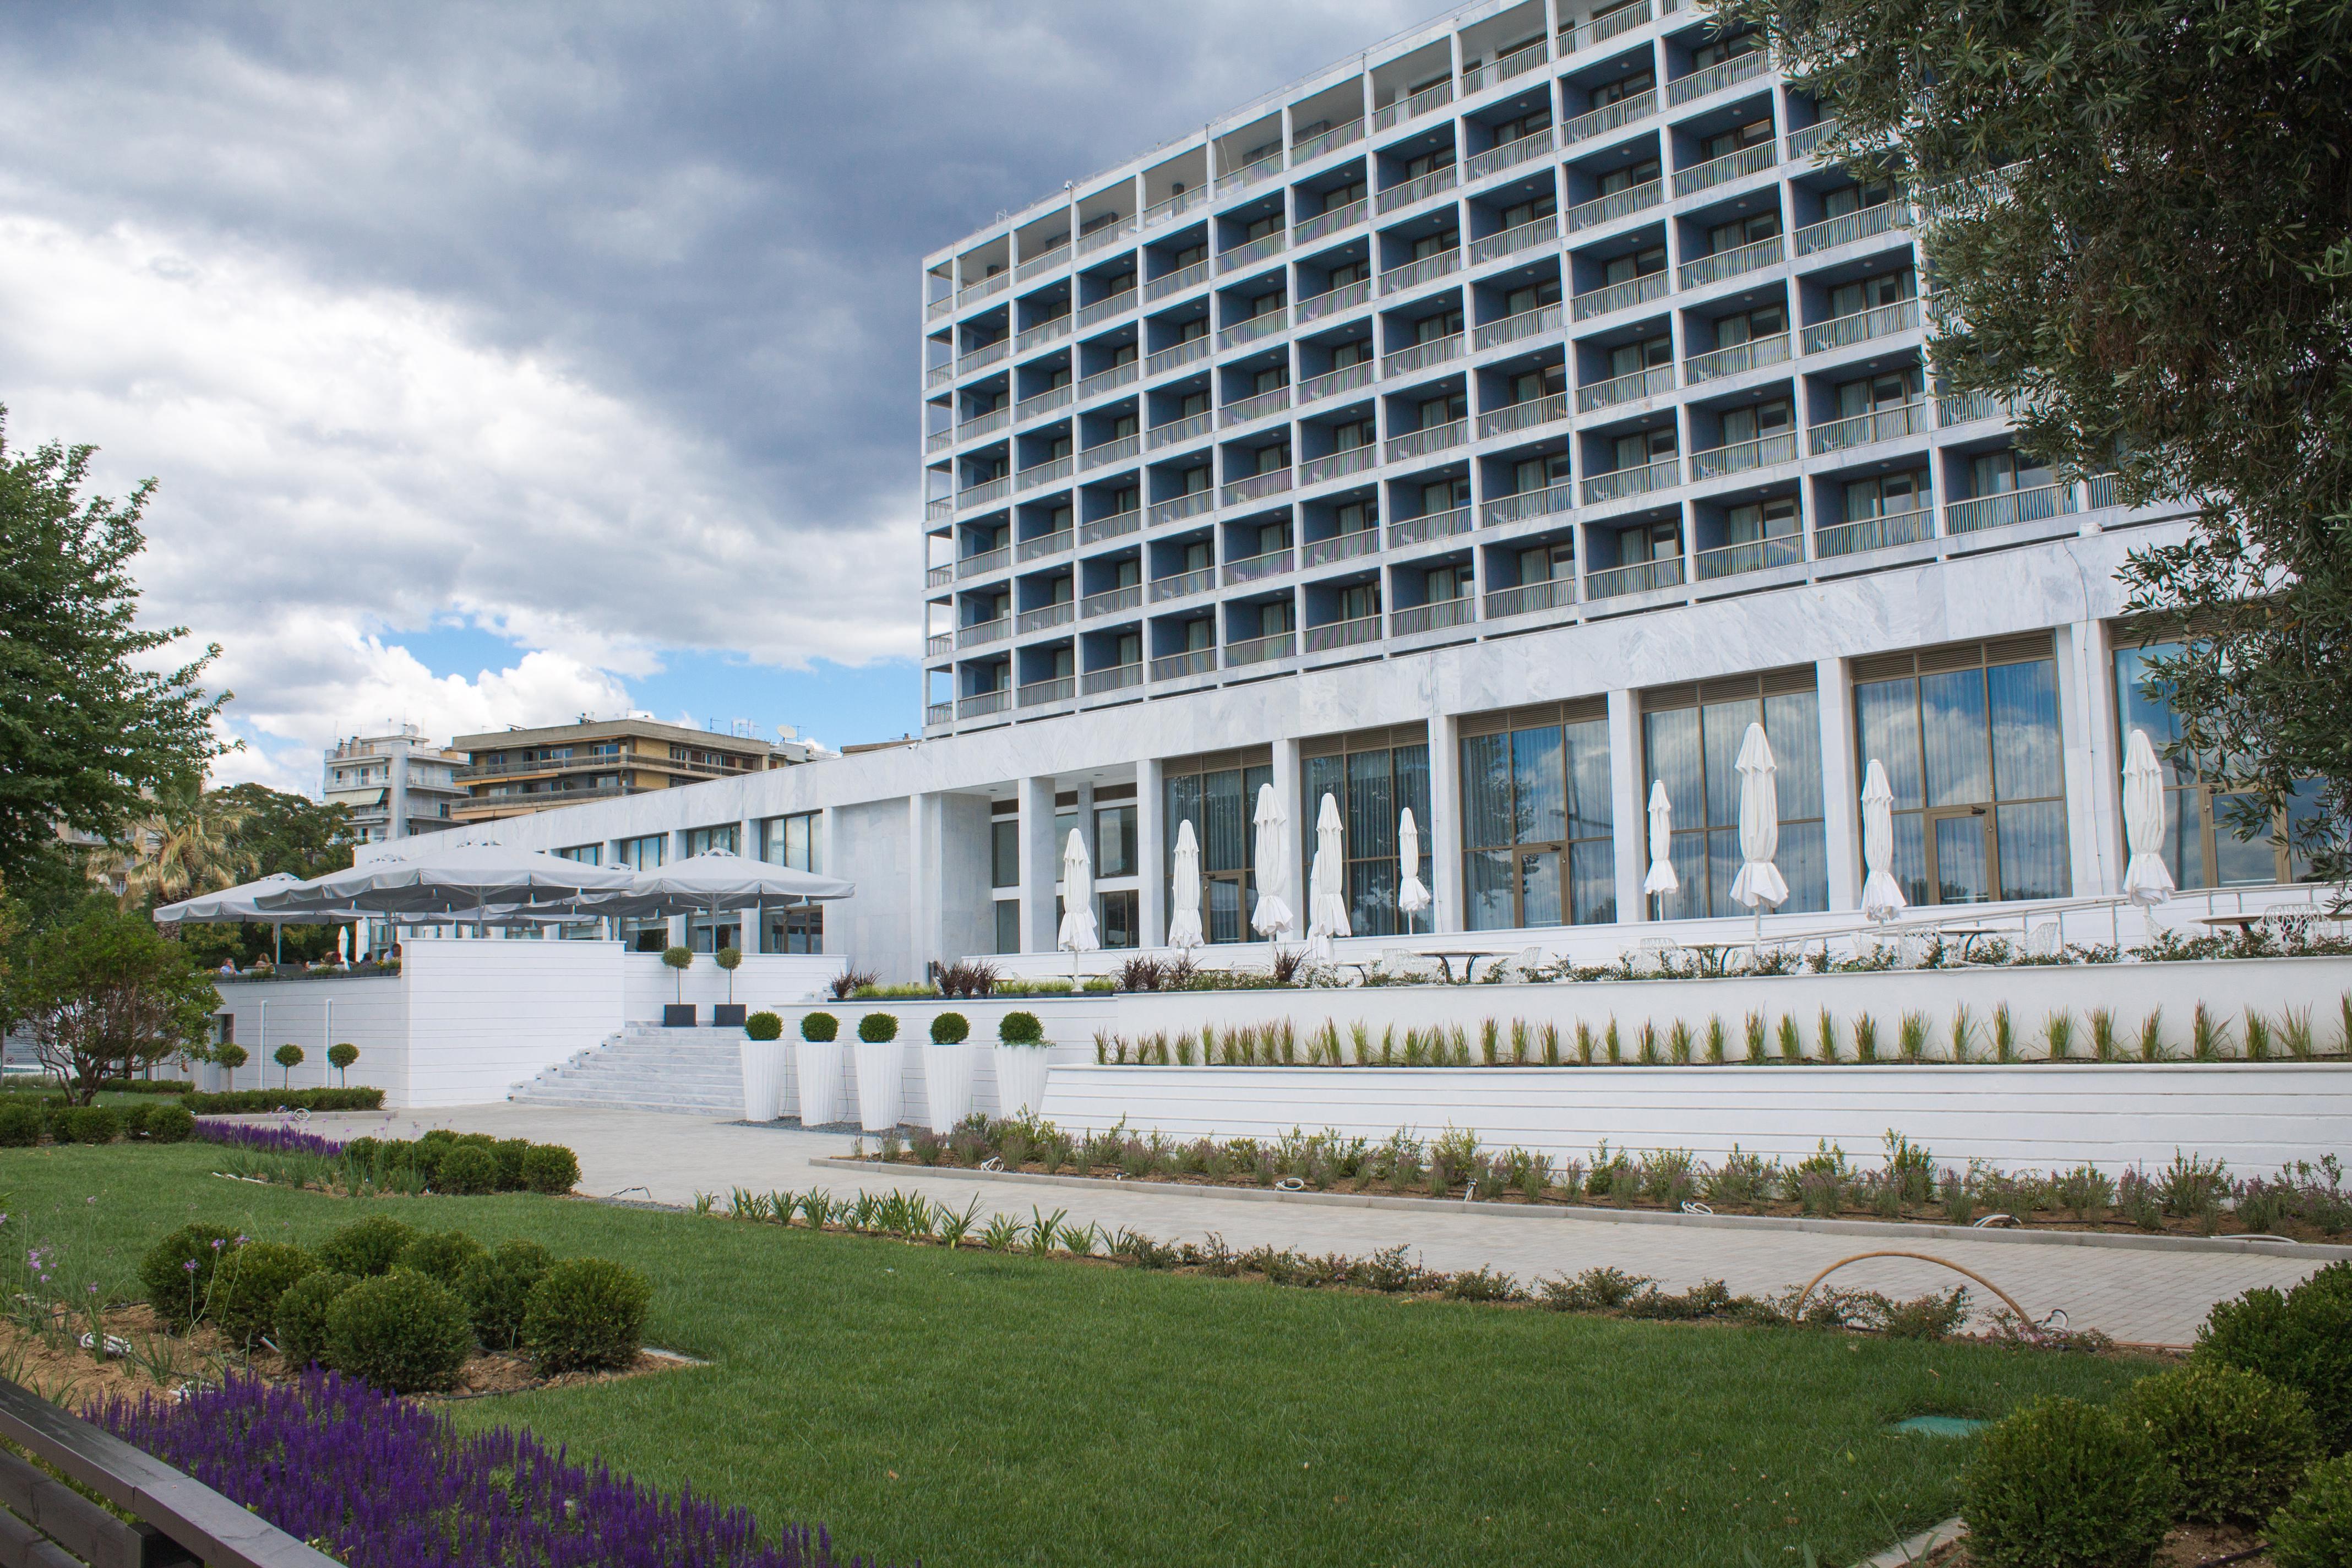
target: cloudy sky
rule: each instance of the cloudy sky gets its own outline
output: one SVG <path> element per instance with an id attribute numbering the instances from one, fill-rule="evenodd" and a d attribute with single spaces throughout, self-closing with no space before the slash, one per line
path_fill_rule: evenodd
<path id="1" fill-rule="evenodd" d="M 402 718 L 435 734 L 643 708 L 664 717 L 790 724 L 833 745 L 899 734 L 919 722 L 918 290 L 923 252 L 1436 10 L 1434 0 L 836 0 L 764 5 L 408 4 L 11 6 L 0 22 L 0 384 L 10 445 L 94 442 L 103 489 L 159 479 L 142 577 L 152 618 L 217 643 L 243 752 L 222 774 L 315 791 L 321 746 Z"/>

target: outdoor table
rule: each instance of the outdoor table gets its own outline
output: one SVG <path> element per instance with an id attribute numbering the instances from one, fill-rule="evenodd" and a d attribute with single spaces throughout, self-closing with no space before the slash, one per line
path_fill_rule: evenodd
<path id="1" fill-rule="evenodd" d="M 2197 922 L 2211 927 L 2237 928 L 2242 932 L 2280 917 L 2277 911 L 2265 911 L 2257 913 L 2245 913 L 2197 917 Z"/>
<path id="2" fill-rule="evenodd" d="M 1720 976 L 1724 972 L 1727 955 L 1731 952 L 1752 947 L 1752 943 L 1745 941 L 1728 942 L 1704 942 L 1677 940 L 1675 946 L 1698 954 L 1700 970 L 1706 974 Z"/>
<path id="3" fill-rule="evenodd" d="M 1960 957 L 1963 963 L 1968 961 L 1975 941 L 1988 937 L 2008 937 L 2011 929 L 2005 925 L 1987 925 L 1979 924 L 1942 926 L 1936 928 L 1938 935 L 1959 937 L 1962 942 Z"/>
<path id="4" fill-rule="evenodd" d="M 1416 956 L 1428 957 L 1439 961 L 1448 984 L 1468 984 L 1475 976 L 1475 963 L 1481 958 L 1499 958 L 1507 955 L 1496 952 L 1454 950 L 1429 951 L 1418 951 Z M 1455 982 L 1450 959 L 1456 956 L 1462 957 L 1466 961 L 1462 979 Z"/>

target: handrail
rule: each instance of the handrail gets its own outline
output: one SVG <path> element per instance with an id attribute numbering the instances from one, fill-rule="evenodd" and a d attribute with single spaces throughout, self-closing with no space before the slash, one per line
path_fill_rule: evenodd
<path id="1" fill-rule="evenodd" d="M 1564 306 L 1556 301 L 1517 314 L 1478 325 L 1473 331 L 1475 348 L 1482 351 L 1523 337 L 1560 329 L 1565 323 Z"/>
<path id="2" fill-rule="evenodd" d="M 1205 258 L 1147 281 L 1142 285 L 1142 296 L 1145 301 L 1155 301 L 1206 281 L 1210 275 L 1210 262 Z"/>
<path id="3" fill-rule="evenodd" d="M 1360 198 L 1301 220 L 1295 227 L 1295 244 L 1303 245 L 1365 220 L 1370 211 L 1369 199 Z"/>
<path id="4" fill-rule="evenodd" d="M 1599 134 L 1656 112 L 1657 102 L 1654 89 L 1648 89 L 1564 121 L 1559 128 L 1563 146 Z"/>
<path id="5" fill-rule="evenodd" d="M 1579 412 L 1588 412 L 1654 395 L 1674 389 L 1674 374 L 1671 365 L 1657 365 L 1580 387 L 1576 393 Z"/>
<path id="6" fill-rule="evenodd" d="M 1688 385 L 1787 361 L 1790 353 L 1790 339 L 1786 331 L 1692 355 L 1684 361 L 1684 378 Z"/>
<path id="7" fill-rule="evenodd" d="M 1674 175 L 1675 193 L 1680 196 L 1771 168 L 1779 160 L 1776 143 L 1769 140 L 1694 166 L 1677 170 Z"/>
<path id="8" fill-rule="evenodd" d="M 1658 204 L 1663 200 L 1664 186 L 1660 180 L 1652 180 L 1570 207 L 1566 213 L 1567 227 L 1572 232 L 1617 218 Z"/>

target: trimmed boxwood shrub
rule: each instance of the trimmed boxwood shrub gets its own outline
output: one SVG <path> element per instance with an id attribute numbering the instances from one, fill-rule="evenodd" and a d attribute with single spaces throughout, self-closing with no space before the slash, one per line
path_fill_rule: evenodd
<path id="1" fill-rule="evenodd" d="M 754 1041 L 772 1042 L 782 1038 L 782 1022 L 779 1015 L 765 1010 L 750 1014 L 746 1018 L 744 1026 L 747 1037 Z"/>
<path id="2" fill-rule="evenodd" d="M 999 1022 L 998 1035 L 1000 1043 L 1010 1046 L 1033 1046 L 1044 1043 L 1044 1031 L 1041 1020 L 1033 1013 L 1024 1010 L 1008 1012 Z"/>
<path id="3" fill-rule="evenodd" d="M 551 1194 L 560 1194 L 571 1192 L 580 1180 L 580 1168 L 576 1155 L 568 1147 L 551 1144 L 533 1144 L 520 1161 L 523 1184 L 533 1192 Z"/>
<path id="4" fill-rule="evenodd" d="M 319 1268 L 297 1279 L 278 1298 L 273 1324 L 275 1343 L 289 1369 L 300 1370 L 325 1356 L 327 1312 L 333 1302 L 360 1280 L 353 1275 Z"/>
<path id="5" fill-rule="evenodd" d="M 273 1330 L 278 1306 L 286 1290 L 302 1278 L 320 1269 L 317 1258 L 299 1247 L 271 1241 L 248 1241 L 243 1246 L 224 1249 L 215 1271 L 212 1300 L 206 1315 L 233 1343 L 247 1349 Z"/>
<path id="6" fill-rule="evenodd" d="M 209 1311 L 214 1292 L 215 1271 L 222 1252 L 237 1246 L 237 1233 L 215 1226 L 193 1224 L 165 1235 L 152 1247 L 140 1263 L 140 1278 L 150 1305 L 173 1331 L 184 1331 L 195 1318 Z"/>
<path id="7" fill-rule="evenodd" d="M 30 1147 L 38 1144 L 43 1131 L 43 1114 L 37 1106 L 13 1100 L 0 1103 L 0 1147 Z"/>
<path id="8" fill-rule="evenodd" d="M 160 1143 L 174 1143 L 187 1141 L 193 1134 L 195 1120 L 194 1113 L 182 1104 L 168 1103 L 142 1108 L 147 1110 L 143 1131 L 148 1141 Z"/>
<path id="9" fill-rule="evenodd" d="M 454 1292 L 428 1276 L 406 1268 L 361 1280 L 334 1300 L 325 1313 L 326 1363 L 333 1368 L 393 1394 L 415 1393 L 447 1387 L 471 1352 L 474 1339 L 465 1305 Z"/>
<path id="10" fill-rule="evenodd" d="M 2352 1561 L 2352 1454 L 2323 1463 L 2312 1471 L 2304 1488 L 2270 1520 L 2267 1531 L 2274 1568 L 2339 1568 Z"/>
<path id="11" fill-rule="evenodd" d="M 543 1245 L 518 1238 L 501 1244 L 494 1252 L 477 1258 L 467 1268 L 459 1290 L 467 1303 L 474 1332 L 485 1346 L 494 1350 L 510 1350 L 520 1344 L 530 1295 L 553 1264 L 553 1256 Z"/>
<path id="12" fill-rule="evenodd" d="M 2164 1458 L 2146 1432 L 2106 1407 L 2067 1398 L 2044 1397 L 2023 1406 L 1981 1434 L 1978 1452 L 1964 1476 L 1962 1516 L 1968 1525 L 1970 1560 L 1983 1568 L 2146 1568 L 2173 1518 L 2174 1480 Z"/>
<path id="13" fill-rule="evenodd" d="M 93 1145 L 112 1143 L 121 1134 L 121 1120 L 110 1107 L 93 1105 L 68 1109 L 59 1120 L 62 1139 L 75 1142 Z"/>
<path id="14" fill-rule="evenodd" d="M 500 1187 L 500 1164 L 496 1151 L 471 1145 L 461 1145 L 449 1149 L 439 1161 L 432 1182 L 436 1190 L 444 1193 L 472 1195 L 494 1193 Z"/>
<path id="15" fill-rule="evenodd" d="M 144 1138 L 152 1112 L 158 1108 L 152 1104 L 143 1102 L 132 1104 L 121 1111 L 121 1119 L 123 1134 L 127 1139 L 136 1140 Z"/>
<path id="16" fill-rule="evenodd" d="M 521 1338 L 537 1371 L 544 1376 L 576 1370 L 608 1370 L 630 1365 L 641 1347 L 643 1324 L 650 1303 L 650 1286 L 644 1275 L 628 1266 L 599 1258 L 579 1258 L 553 1264 L 529 1295 Z"/>
<path id="17" fill-rule="evenodd" d="M 517 1138 L 498 1141 L 491 1150 L 498 1159 L 499 1173 L 499 1191 L 519 1190 L 525 1185 L 521 1174 L 522 1159 L 532 1145 L 529 1140 Z"/>
<path id="18" fill-rule="evenodd" d="M 189 1092 L 182 1096 L 182 1103 L 197 1115 L 265 1111 L 286 1108 L 316 1111 L 382 1110 L 383 1090 L 380 1088 L 318 1088 L 300 1090 L 278 1089 L 237 1090 L 213 1093 Z"/>
<path id="19" fill-rule="evenodd" d="M 801 1022 L 801 1038 L 811 1043 L 829 1043 L 838 1038 L 839 1024 L 838 1016 L 824 1012 L 815 1012 L 804 1016 Z"/>
<path id="20" fill-rule="evenodd" d="M 316 1251 L 323 1268 L 365 1279 L 388 1273 L 404 1248 L 417 1236 L 414 1227 L 389 1215 L 373 1215 L 336 1230 Z"/>
<path id="21" fill-rule="evenodd" d="M 2321 1269 L 2284 1295 L 2270 1287 L 2250 1290 L 2237 1300 L 2216 1304 L 2200 1332 L 2191 1361 L 2226 1364 L 2255 1372 L 2303 1394 L 2318 1426 L 2320 1440 L 2330 1454 L 2352 1450 L 2352 1263 L 2338 1261 Z"/>
<path id="22" fill-rule="evenodd" d="M 2320 1454 L 2316 1426 L 2303 1395 L 2252 1372 L 2216 1363 L 2175 1368 L 2143 1379 L 2127 1391 L 2119 1407 L 2126 1417 L 2147 1433 L 2175 1473 L 2183 1518 L 2201 1522 L 2259 1524 L 2292 1495 Z"/>
<path id="23" fill-rule="evenodd" d="M 929 1028 L 930 1040 L 935 1044 L 950 1045 L 961 1043 L 970 1037 L 970 1021 L 961 1014 L 950 1011 L 939 1014 L 932 1019 Z"/>
<path id="24" fill-rule="evenodd" d="M 887 1043 L 896 1039 L 898 1032 L 898 1023 L 895 1016 L 878 1012 L 873 1012 L 862 1016 L 857 1025 L 857 1037 L 862 1043 Z"/>
<path id="25" fill-rule="evenodd" d="M 408 1242 L 397 1256 L 393 1266 L 425 1274 L 448 1286 L 456 1287 L 470 1266 L 488 1255 L 481 1244 L 463 1230 L 451 1229 L 418 1235 Z"/>

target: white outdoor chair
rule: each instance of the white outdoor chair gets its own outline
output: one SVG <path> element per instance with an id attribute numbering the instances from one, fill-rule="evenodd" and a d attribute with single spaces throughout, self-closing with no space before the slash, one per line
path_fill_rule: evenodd
<path id="1" fill-rule="evenodd" d="M 2032 927 L 2024 939 L 2023 949 L 2025 956 L 2042 958 L 2053 956 L 2060 951 L 2061 932 L 2059 923 L 2053 921 L 2040 923 Z"/>
<path id="2" fill-rule="evenodd" d="M 1930 945 L 1927 937 L 1916 931 L 1903 931 L 1896 933 L 1894 944 L 1895 965 L 1904 969 L 1916 969 L 1926 963 Z"/>

